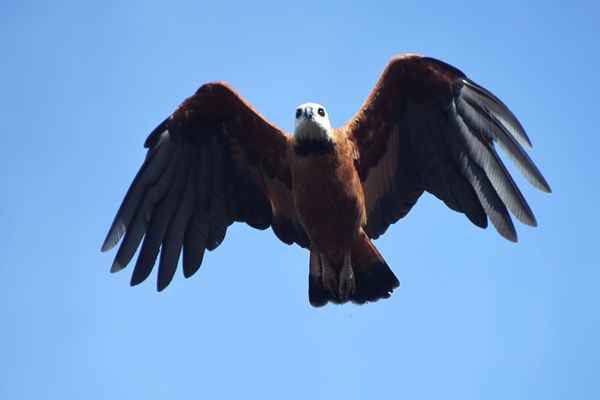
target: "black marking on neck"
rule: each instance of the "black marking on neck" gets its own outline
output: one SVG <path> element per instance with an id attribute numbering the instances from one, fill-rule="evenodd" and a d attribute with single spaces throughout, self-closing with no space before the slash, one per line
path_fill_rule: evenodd
<path id="1" fill-rule="evenodd" d="M 295 154 L 299 156 L 318 155 L 323 155 L 332 153 L 334 150 L 334 142 L 330 139 L 318 139 L 304 138 L 298 139 L 298 138 L 294 140 L 293 150 Z"/>

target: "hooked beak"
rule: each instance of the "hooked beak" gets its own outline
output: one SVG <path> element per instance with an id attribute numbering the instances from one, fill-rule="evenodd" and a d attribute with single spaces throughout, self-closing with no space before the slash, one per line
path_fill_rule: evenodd
<path id="1" fill-rule="evenodd" d="M 314 118 L 314 111 L 312 107 L 311 106 L 307 106 L 306 108 L 305 106 L 304 113 L 305 117 L 312 119 Z"/>

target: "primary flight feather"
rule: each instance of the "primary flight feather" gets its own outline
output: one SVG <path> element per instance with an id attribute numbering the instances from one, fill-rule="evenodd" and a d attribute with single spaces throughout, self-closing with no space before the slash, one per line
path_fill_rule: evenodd
<path id="1" fill-rule="evenodd" d="M 153 131 L 146 141 L 147 157 L 127 193 L 101 248 L 105 252 L 122 240 L 111 269 L 114 273 L 126 267 L 142 243 L 131 280 L 133 286 L 147 279 L 159 257 L 157 288 L 161 291 L 172 281 L 181 253 L 184 277 L 191 276 L 200 268 L 205 250 L 214 250 L 224 239 L 227 227 L 238 220 L 258 229 L 272 228 L 278 238 L 288 244 L 296 243 L 310 251 L 309 300 L 313 306 L 351 301 L 360 304 L 388 297 L 400 283 L 370 240 L 378 238 L 391 225 L 408 213 L 424 191 L 430 192 L 454 210 L 465 214 L 475 225 L 485 228 L 489 219 L 501 235 L 512 241 L 518 240 L 510 212 L 526 225 L 536 226 L 535 216 L 495 150 L 496 142 L 533 186 L 548 193 L 551 187 L 523 149 L 532 145 L 520 123 L 508 108 L 490 92 L 468 79 L 460 70 L 435 59 L 413 55 L 394 56 L 360 111 L 344 126 L 332 129 L 326 109 L 317 103 L 305 103 L 297 108 L 294 135 L 290 136 L 266 120 L 225 82 L 206 83 Z"/>

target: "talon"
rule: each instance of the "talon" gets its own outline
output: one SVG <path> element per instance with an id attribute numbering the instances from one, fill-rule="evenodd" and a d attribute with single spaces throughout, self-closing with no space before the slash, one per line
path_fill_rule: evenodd
<path id="1" fill-rule="evenodd" d="M 350 295 L 354 293 L 356 288 L 353 270 L 351 265 L 350 250 L 344 254 L 344 260 L 342 268 L 340 272 L 338 290 L 338 294 L 341 299 L 347 299 Z"/>
<path id="2" fill-rule="evenodd" d="M 331 293 L 331 295 L 335 297 L 338 293 L 337 293 L 339 285 L 338 284 L 338 277 L 333 268 L 324 254 L 319 253 L 321 260 L 321 268 L 322 280 L 324 288 Z"/>

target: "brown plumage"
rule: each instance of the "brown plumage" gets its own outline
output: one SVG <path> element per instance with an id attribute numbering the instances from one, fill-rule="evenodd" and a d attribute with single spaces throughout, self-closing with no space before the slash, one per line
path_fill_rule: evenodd
<path id="1" fill-rule="evenodd" d="M 503 103 L 489 92 L 471 81 L 460 71 L 438 60 L 414 55 L 403 55 L 392 59 L 362 108 L 345 126 L 331 129 L 325 109 L 309 102 L 298 109 L 295 137 L 291 136 L 272 125 L 225 83 L 217 82 L 204 85 L 151 133 L 144 145 L 149 148 L 147 157 L 125 197 L 102 247 L 106 252 L 123 238 L 111 270 L 115 272 L 126 266 L 142 242 L 131 282 L 134 286 L 148 277 L 160 253 L 157 288 L 163 290 L 172 280 L 181 253 L 184 275 L 189 278 L 200 267 L 205 249 L 214 250 L 223 240 L 228 226 L 238 220 L 258 229 L 271 227 L 278 238 L 288 244 L 295 243 L 310 250 L 309 299 L 314 306 L 351 301 L 363 303 L 388 297 L 399 282 L 371 241 L 385 232 L 389 225 L 406 215 L 424 191 L 432 193 L 454 210 L 463 213 L 477 226 L 486 227 L 488 217 L 501 235 L 512 241 L 518 239 L 509 211 L 525 224 L 536 226 L 534 215 L 495 151 L 494 143 L 498 143 L 527 179 L 540 190 L 551 192 L 548 184 L 523 149 L 531 144 L 519 122 Z"/>

